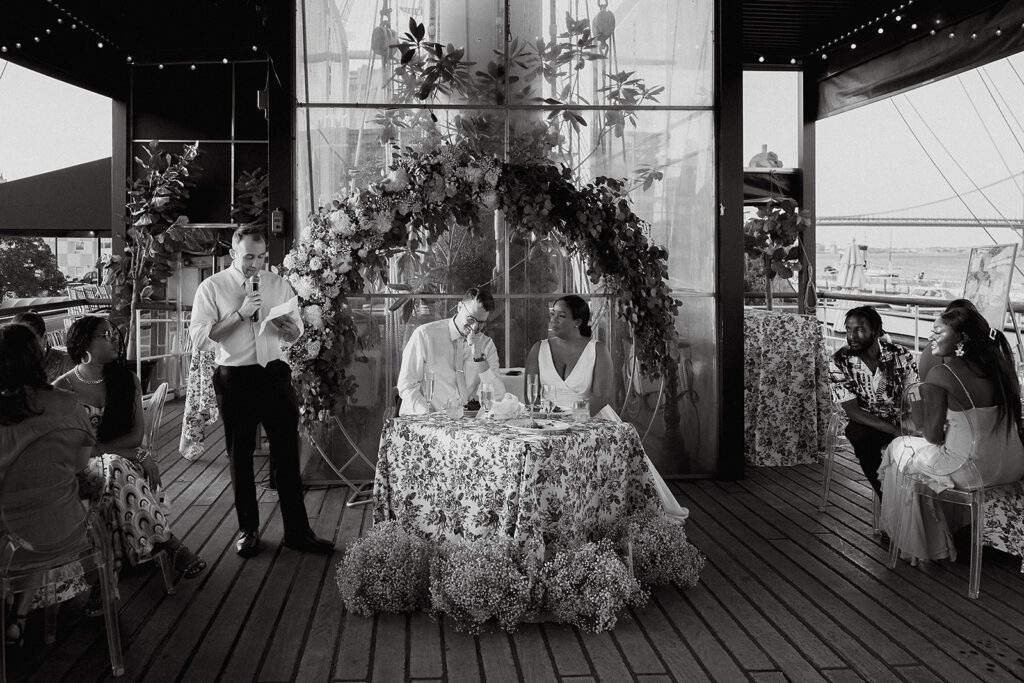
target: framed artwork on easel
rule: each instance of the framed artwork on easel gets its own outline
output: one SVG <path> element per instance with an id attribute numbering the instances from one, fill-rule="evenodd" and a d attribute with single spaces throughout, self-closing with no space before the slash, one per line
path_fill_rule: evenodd
<path id="1" fill-rule="evenodd" d="M 973 303 L 994 329 L 1002 331 L 1005 325 L 1009 301 L 1009 294 L 1013 273 L 1017 248 L 1016 243 L 972 248 L 962 297 Z"/>

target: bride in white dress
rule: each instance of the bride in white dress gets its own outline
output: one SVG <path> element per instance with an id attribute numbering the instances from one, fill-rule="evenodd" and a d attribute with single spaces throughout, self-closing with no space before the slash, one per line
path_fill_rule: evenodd
<path id="1" fill-rule="evenodd" d="M 567 295 L 555 301 L 550 312 L 549 331 L 552 336 L 534 344 L 527 358 L 525 376 L 539 375 L 541 385 L 549 385 L 553 391 L 552 401 L 565 412 L 572 411 L 574 401 L 585 399 L 589 401 L 591 415 L 613 420 L 621 421 L 609 403 L 614 396 L 614 369 L 610 353 L 606 345 L 591 337 L 589 306 L 584 299 L 576 295 Z M 646 454 L 646 458 L 664 508 L 670 518 L 682 522 L 688 518 L 688 510 L 680 505 Z"/>

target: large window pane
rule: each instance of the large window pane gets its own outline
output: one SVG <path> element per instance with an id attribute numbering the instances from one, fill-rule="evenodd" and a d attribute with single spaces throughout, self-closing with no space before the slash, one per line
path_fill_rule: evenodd
<path id="1" fill-rule="evenodd" d="M 578 292 L 588 298 L 595 315 L 595 334 L 612 352 L 617 374 L 614 408 L 637 427 L 653 460 L 665 475 L 713 472 L 717 456 L 717 392 L 715 296 L 715 208 L 711 22 L 713 3 L 636 0 L 608 3 L 616 23 L 614 39 L 590 46 L 578 74 L 575 61 L 561 67 L 573 81 L 568 99 L 544 76 L 527 73 L 538 64 L 529 54 L 542 42 L 550 58 L 552 42 L 574 42 L 566 14 L 599 22 L 597 3 L 538 0 L 507 2 L 511 25 L 514 82 L 506 94 L 496 82 L 469 91 L 468 96 L 418 101 L 395 81 L 398 65 L 386 47 L 398 38 L 384 34 L 379 7 L 371 3 L 306 0 L 306 34 L 299 19 L 299 79 L 300 103 L 297 114 L 297 207 L 299 215 L 382 177 L 390 155 L 389 140 L 407 147 L 427 133 L 459 139 L 470 133 L 484 152 L 517 162 L 547 160 L 568 165 L 584 183 L 599 176 L 627 178 L 635 211 L 651 225 L 650 240 L 669 248 L 669 281 L 683 303 L 679 318 L 682 395 L 671 413 L 679 414 L 678 428 L 665 428 L 665 399 L 660 382 L 635 373 L 629 327 L 614 318 L 612 303 L 588 281 L 582 263 L 566 255 L 555 242 L 520 231 L 500 214 L 484 214 L 476 235 L 457 227 L 428 250 L 392 258 L 390 280 L 411 286 L 412 293 L 383 291 L 365 301 L 381 321 L 381 370 L 368 378 L 353 420 L 377 425 L 392 398 L 402 347 L 415 325 L 450 315 L 460 293 L 472 285 L 490 285 L 498 305 L 487 332 L 495 340 L 503 366 L 521 367 L 532 344 L 547 336 L 548 307 L 561 293 Z M 472 70 L 500 74 L 505 51 L 503 19 L 507 0 L 440 0 L 392 7 L 391 24 L 399 34 L 407 30 L 410 15 L 425 24 L 425 39 L 464 48 Z M 536 96 L 581 102 L 575 112 L 587 122 L 576 127 Z M 641 80 L 615 91 L 615 76 Z M 635 88 L 659 89 L 649 97 L 636 95 Z"/>

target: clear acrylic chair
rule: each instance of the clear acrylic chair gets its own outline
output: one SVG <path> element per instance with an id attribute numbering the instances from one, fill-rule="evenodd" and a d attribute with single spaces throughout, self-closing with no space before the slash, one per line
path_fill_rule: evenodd
<path id="1" fill-rule="evenodd" d="M 66 456 L 43 436 L 23 450 L 7 470 L 0 484 L 0 606 L 5 605 L 7 597 L 17 593 L 46 591 L 52 598 L 58 581 L 79 566 L 84 573 L 97 572 L 99 579 L 111 668 L 114 676 L 121 676 L 124 671 L 116 604 L 112 552 L 107 532 L 97 519 L 97 509 L 87 510 L 78 499 L 78 486 L 75 473 L 61 460 Z M 6 681 L 6 659 L 5 644 L 0 644 L 0 681 Z M 6 633 L 6 609 L 0 609 L 0 633 Z"/>
<path id="2" fill-rule="evenodd" d="M 835 461 L 841 439 L 848 421 L 845 411 L 833 402 L 826 431 L 825 450 L 823 456 L 823 480 L 821 496 L 819 504 L 819 511 L 824 512 L 828 506 Z M 880 499 L 876 491 L 872 488 L 872 531 L 875 536 L 881 535 L 880 522 Z"/>
<path id="3" fill-rule="evenodd" d="M 902 454 L 907 460 L 900 479 L 900 486 L 912 494 L 910 510 L 918 508 L 920 497 L 932 498 L 937 504 L 950 503 L 970 507 L 971 549 L 968 596 L 973 599 L 979 598 L 981 577 L 985 498 L 987 489 L 978 471 L 975 462 L 977 430 L 972 414 L 953 396 L 946 394 L 947 410 L 955 412 L 960 424 L 957 430 L 958 438 L 949 440 L 941 446 L 941 450 L 927 449 L 928 457 L 923 449 Z M 923 436 L 920 428 L 927 410 L 929 392 L 944 391 L 936 387 L 919 382 L 908 386 L 903 396 L 904 432 L 906 436 Z M 895 568 L 899 558 L 900 544 L 911 521 L 901 512 L 897 528 L 891 539 L 888 562 L 890 568 Z M 951 479 L 956 487 L 937 491 L 928 484 L 938 477 Z M 969 409 L 973 409 L 974 405 L 968 394 Z M 912 446 L 904 442 L 903 448 L 913 450 Z M 917 558 L 912 558 L 915 565 Z"/>
<path id="4" fill-rule="evenodd" d="M 168 382 L 164 382 L 148 397 L 143 400 L 143 408 L 145 424 L 142 447 L 150 453 L 149 457 L 156 457 L 155 449 L 169 388 Z M 172 571 L 171 564 L 166 551 L 162 550 L 153 554 L 142 562 L 156 561 L 160 569 L 165 586 L 166 593 L 172 596 L 175 592 L 175 582 Z"/>

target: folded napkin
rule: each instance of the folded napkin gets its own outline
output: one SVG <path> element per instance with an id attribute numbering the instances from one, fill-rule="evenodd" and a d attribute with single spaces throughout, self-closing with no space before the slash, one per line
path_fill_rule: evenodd
<path id="1" fill-rule="evenodd" d="M 505 394 L 501 398 L 495 400 L 490 411 L 486 411 L 486 416 L 496 419 L 507 419 L 515 417 L 521 414 L 522 410 L 522 405 L 516 395 L 510 392 Z"/>

